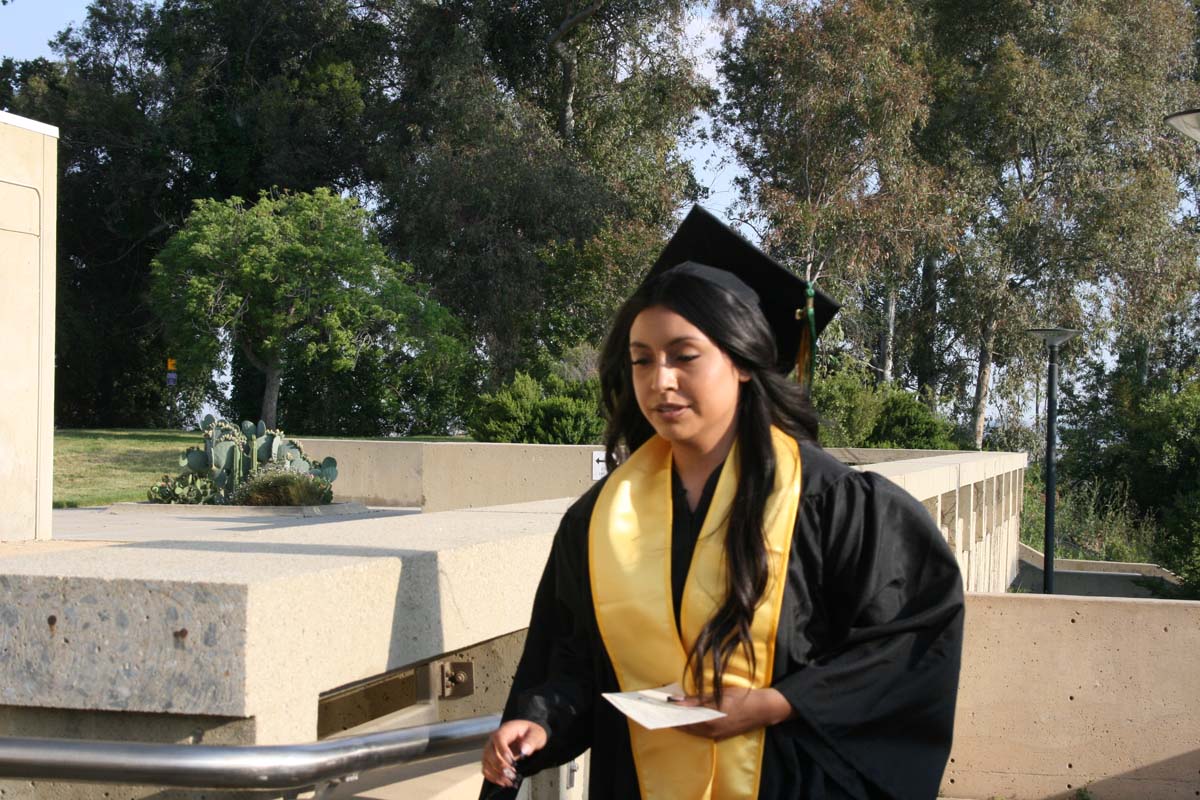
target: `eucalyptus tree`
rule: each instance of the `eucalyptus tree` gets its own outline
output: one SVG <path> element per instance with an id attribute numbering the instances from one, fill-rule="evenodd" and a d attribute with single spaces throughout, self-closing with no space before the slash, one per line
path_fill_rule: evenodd
<path id="1" fill-rule="evenodd" d="M 911 133 L 925 123 L 933 95 L 931 78 L 922 59 L 923 31 L 918 12 L 907 3 L 865 0 L 831 3 L 770 0 L 760 3 L 744 3 L 728 10 L 735 24 L 728 30 L 719 65 L 726 92 L 719 113 L 720 135 L 732 148 L 745 172 L 738 180 L 742 213 L 757 227 L 765 243 L 806 279 L 830 285 L 834 293 L 850 301 L 844 317 L 849 339 L 870 355 L 880 376 L 887 382 L 894 376 L 896 300 L 922 250 L 944 239 L 953 226 L 945 193 L 947 179 L 941 170 L 920 157 Z"/>
<path id="2" fill-rule="evenodd" d="M 1118 3 L 1101 0 L 1062 0 L 1032 4 L 1015 0 L 981 3 L 936 0 L 928 5 L 934 96 L 930 118 L 917 137 L 924 157 L 959 176 L 970 197 L 957 250 L 946 263 L 947 313 L 975 358 L 975 388 L 970 414 L 975 444 L 981 444 L 995 366 L 1018 368 L 1035 362 L 1036 346 L 1022 331 L 1031 324 L 1067 324 L 1100 336 L 1118 330 L 1149 331 L 1196 286 L 1196 254 L 1187 205 L 1180 202 L 1181 153 L 1162 127 L 1162 116 L 1196 91 L 1191 72 L 1196 30 L 1194 9 L 1183 0 L 1145 0 Z"/>
<path id="3" fill-rule="evenodd" d="M 1193 160 L 1162 126 L 1162 116 L 1196 96 L 1192 50 L 1197 37 L 1194 8 L 1183 0 L 1079 0 L 971 2 L 952 0 L 767 1 L 723 4 L 735 23 L 722 55 L 724 133 L 746 171 L 742 187 L 743 208 L 763 224 L 765 241 L 806 276 L 843 283 L 840 293 L 867 310 L 876 296 L 908 298 L 900 315 L 910 353 L 900 369 L 933 398 L 940 388 L 960 386 L 964 366 L 971 369 L 970 387 L 958 405 L 977 447 L 995 387 L 1015 393 L 1041 364 L 1036 342 L 1022 332 L 1034 323 L 1086 326 L 1096 337 L 1124 331 L 1146 336 L 1196 288 L 1195 206 L 1186 177 Z M 883 323 L 851 313 L 847 334 L 865 350 L 874 341 L 873 329 L 890 330 L 891 303 L 884 299 Z M 887 336 L 875 366 L 887 374 Z"/>

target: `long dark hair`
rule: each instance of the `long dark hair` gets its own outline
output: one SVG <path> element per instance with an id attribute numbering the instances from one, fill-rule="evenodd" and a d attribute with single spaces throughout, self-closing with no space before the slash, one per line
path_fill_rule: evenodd
<path id="1" fill-rule="evenodd" d="M 600 356 L 601 397 L 608 421 L 605 440 L 609 469 L 655 434 L 638 405 L 632 384 L 629 336 L 634 319 L 645 309 L 660 306 L 677 313 L 699 329 L 751 379 L 741 384 L 736 422 L 740 453 L 736 494 L 731 508 L 725 546 L 727 577 L 725 600 L 705 625 L 688 655 L 688 664 L 699 694 L 704 695 L 704 666 L 711 662 L 713 679 L 712 694 L 718 704 L 722 696 L 722 677 L 729 659 L 738 648 L 744 649 L 754 671 L 757 667 L 751 634 L 753 615 L 767 587 L 769 568 L 763 525 L 764 507 L 774 483 L 776 465 L 770 430 L 773 424 L 799 440 L 817 441 L 817 419 L 802 388 L 776 370 L 776 340 L 762 312 L 723 287 L 695 275 L 669 270 L 648 281 L 620 308 Z"/>

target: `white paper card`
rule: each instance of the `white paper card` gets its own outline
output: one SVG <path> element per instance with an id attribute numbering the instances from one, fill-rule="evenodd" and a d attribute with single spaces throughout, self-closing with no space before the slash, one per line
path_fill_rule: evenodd
<path id="1" fill-rule="evenodd" d="M 683 706 L 667 701 L 668 696 L 681 696 L 686 694 L 677 682 L 659 688 L 619 693 L 604 693 L 602 696 L 628 717 L 643 727 L 651 730 L 674 727 L 702 722 L 723 717 L 725 713 L 706 707 Z"/>

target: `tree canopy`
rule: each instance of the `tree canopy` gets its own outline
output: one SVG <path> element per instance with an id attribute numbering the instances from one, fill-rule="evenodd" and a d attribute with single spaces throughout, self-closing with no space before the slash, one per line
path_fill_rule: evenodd
<path id="1" fill-rule="evenodd" d="M 729 3 L 734 20 L 720 57 L 726 89 L 721 131 L 745 169 L 739 204 L 773 250 L 796 270 L 824 283 L 847 302 L 844 345 L 882 378 L 917 390 L 933 407 L 946 401 L 979 447 L 994 393 L 1024 396 L 1042 362 L 1036 341 L 1023 330 L 1036 325 L 1068 325 L 1089 331 L 1081 346 L 1104 344 L 1117 332 L 1146 337 L 1195 292 L 1198 284 L 1193 149 L 1168 134 L 1161 119 L 1195 94 L 1196 11 L 1180 0 L 964 3 L 879 0 Z"/>
<path id="2" fill-rule="evenodd" d="M 389 260 L 358 203 L 319 188 L 311 193 L 265 193 L 250 207 L 236 196 L 225 201 L 201 200 L 153 262 L 151 296 L 166 324 L 169 352 L 177 359 L 182 378 L 203 383 L 230 364 L 234 351 L 263 376 L 260 417 L 271 428 L 276 427 L 280 390 L 286 374 L 295 382 L 302 370 L 322 367 L 327 382 L 340 372 L 353 371 L 366 353 L 375 372 L 386 373 L 379 361 L 425 349 L 426 343 L 413 342 L 407 335 L 411 322 L 430 327 L 424 316 L 439 313 L 429 300 L 421 301 L 403 280 L 409 268 Z M 318 392 L 306 402 L 328 402 L 334 392 Z M 433 345 L 439 331 L 426 330 Z"/>

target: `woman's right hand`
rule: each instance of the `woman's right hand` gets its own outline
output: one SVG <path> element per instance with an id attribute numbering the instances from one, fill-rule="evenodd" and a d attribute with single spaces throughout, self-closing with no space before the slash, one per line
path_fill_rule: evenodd
<path id="1" fill-rule="evenodd" d="M 490 737 L 484 749 L 482 763 L 482 771 L 485 778 L 491 783 L 510 788 L 516 787 L 517 774 L 515 768 L 515 760 L 531 755 L 544 747 L 548 739 L 546 731 L 542 726 L 527 720 L 511 720 L 501 725 Z"/>

